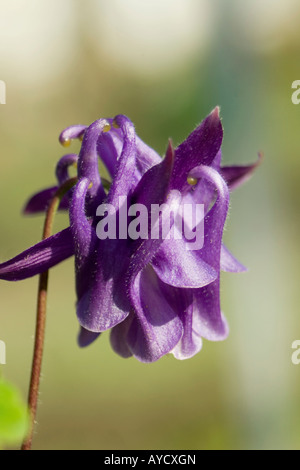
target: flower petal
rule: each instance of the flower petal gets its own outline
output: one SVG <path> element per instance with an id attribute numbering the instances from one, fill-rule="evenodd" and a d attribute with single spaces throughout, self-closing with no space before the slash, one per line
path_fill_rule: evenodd
<path id="1" fill-rule="evenodd" d="M 89 257 L 93 252 L 97 240 L 95 232 L 85 214 L 85 208 L 86 196 L 90 182 L 87 178 L 81 178 L 74 189 L 70 205 L 70 209 L 69 213 L 70 217 L 70 226 L 74 242 L 76 274 L 76 286 L 78 299 L 80 299 L 88 287 L 90 272 L 90 268 Z"/>
<path id="2" fill-rule="evenodd" d="M 155 151 L 146 144 L 136 135 L 136 141 L 137 155 L 136 164 L 137 166 L 136 171 L 139 173 L 140 177 L 149 169 L 153 166 L 159 164 L 163 159 L 158 155 L 156 151 Z"/>
<path id="3" fill-rule="evenodd" d="M 98 167 L 97 141 L 104 128 L 109 124 L 106 119 L 100 119 L 91 124 L 85 131 L 81 148 L 78 159 L 78 179 L 86 178 L 91 182 L 91 187 L 88 189 L 87 206 L 89 210 L 89 215 L 95 215 L 96 208 L 103 201 L 106 196 L 104 189 L 102 185 Z"/>
<path id="4" fill-rule="evenodd" d="M 200 288 L 217 280 L 220 267 L 218 261 L 220 254 L 221 244 L 223 229 L 227 214 L 229 201 L 228 190 L 224 181 L 217 171 L 210 167 L 202 165 L 193 169 L 191 174 L 210 185 L 215 194 L 217 186 L 219 194 L 214 206 L 206 215 L 204 222 L 204 247 L 200 250 L 188 251 L 188 245 L 183 236 L 178 240 L 174 239 L 164 240 L 155 257 L 152 262 L 155 271 L 162 281 L 176 287 L 181 287 Z M 188 202 L 185 195 L 182 204 L 189 202 L 195 205 L 197 200 L 198 194 L 189 194 Z"/>
<path id="5" fill-rule="evenodd" d="M 215 108 L 212 112 L 189 136 L 175 151 L 175 159 L 173 176 L 172 181 L 172 188 L 178 189 L 181 191 L 188 186 L 187 179 L 190 172 L 193 168 L 199 165 L 204 165 L 209 166 L 216 157 L 221 147 L 223 136 L 223 131 L 219 115 L 219 108 Z"/>
<path id="6" fill-rule="evenodd" d="M 204 212 L 206 215 L 214 200 L 216 195 L 216 191 L 215 186 L 211 182 L 204 178 L 200 178 L 197 184 L 188 188 L 187 186 L 185 192 L 183 196 L 183 203 L 196 203 L 204 205 Z M 221 162 L 222 154 L 220 149 L 210 166 L 214 169 L 220 172 L 220 166 Z"/>
<path id="7" fill-rule="evenodd" d="M 30 214 L 34 214 L 44 212 L 48 209 L 48 207 L 58 188 L 58 185 L 41 191 L 31 197 L 23 209 L 23 213 L 27 215 Z M 68 168 L 72 165 L 76 164 L 78 160 L 78 156 L 75 154 L 68 154 L 61 158 L 58 163 L 56 169 L 56 175 L 60 186 L 64 184 L 69 178 Z M 72 196 L 73 188 L 62 198 L 58 210 L 67 210 L 69 207 L 69 203 L 68 199 Z"/>
<path id="8" fill-rule="evenodd" d="M 172 306 L 172 298 L 169 302 L 167 298 L 170 290 L 167 285 L 160 281 L 154 270 L 149 264 L 159 249 L 163 241 L 161 233 L 157 239 L 150 237 L 142 242 L 136 250 L 131 258 L 129 269 L 128 285 L 131 302 L 135 310 L 135 316 L 128 334 L 128 345 L 134 356 L 143 362 L 153 362 L 171 351 L 179 341 L 183 332 L 181 321 Z M 177 213 L 181 200 L 181 195 L 179 191 L 169 191 L 174 161 L 174 152 L 170 142 L 164 161 L 147 171 L 142 178 L 133 196 L 134 200 L 145 205 L 149 210 L 152 203 L 160 204 L 164 202 L 163 214 L 172 210 Z M 170 224 L 170 230 L 174 222 L 174 218 Z"/>
<path id="9" fill-rule="evenodd" d="M 211 341 L 222 341 L 227 338 L 229 331 L 228 325 L 225 318 L 222 314 L 220 308 L 220 284 L 218 280 L 209 285 L 204 287 L 201 289 L 196 289 L 193 293 L 193 302 L 192 306 L 193 310 L 193 329 L 195 333 L 204 338 Z"/>
<path id="10" fill-rule="evenodd" d="M 229 272 L 238 273 L 247 271 L 247 268 L 238 261 L 230 252 L 224 244 L 222 244 L 221 251 L 221 270 L 227 272 Z"/>
<path id="11" fill-rule="evenodd" d="M 78 339 L 78 345 L 82 348 L 89 346 L 91 344 L 99 337 L 100 333 L 94 333 L 87 330 L 82 327 L 81 327 L 79 332 Z"/>
<path id="12" fill-rule="evenodd" d="M 125 279 L 128 267 L 130 254 L 128 240 L 105 239 L 97 241 L 93 247 L 93 253 L 88 253 L 87 261 L 82 268 L 78 266 L 81 261 L 81 255 L 79 251 L 77 266 L 77 288 L 80 292 L 77 308 L 77 313 L 80 324 L 89 331 L 101 332 L 111 328 L 124 320 L 129 315 L 130 305 L 126 292 Z M 123 148 L 117 163 L 116 174 L 105 202 L 115 207 L 117 214 L 119 209 L 119 198 L 130 193 L 132 184 L 131 179 L 135 165 L 135 133 L 133 125 L 128 118 L 120 115 L 115 118 L 115 124 L 119 126 L 123 134 Z M 75 242 L 78 235 L 74 234 Z"/>
<path id="13" fill-rule="evenodd" d="M 183 360 L 191 358 L 201 350 L 203 342 L 201 336 L 196 333 L 193 328 L 193 310 L 192 306 L 188 306 L 180 315 L 183 323 L 183 328 L 184 330 L 182 338 L 172 351 L 171 351 L 175 358 L 179 360 Z"/>
<path id="14" fill-rule="evenodd" d="M 132 353 L 129 348 L 127 342 L 127 337 L 129 329 L 132 323 L 133 317 L 131 313 L 124 321 L 112 328 L 110 336 L 110 342 L 112 347 L 114 351 L 122 357 L 127 358 L 132 357 Z"/>
<path id="15" fill-rule="evenodd" d="M 83 264 L 92 250 L 97 239 L 94 231 L 89 220 L 87 219 L 85 211 L 85 205 L 86 196 L 90 183 L 89 178 L 81 178 L 75 186 L 70 206 L 69 216 L 70 214 L 70 225 L 75 245 L 75 256 L 78 258 L 77 261 Z"/>
<path id="16" fill-rule="evenodd" d="M 87 260 L 86 264 L 77 279 L 77 288 L 79 293 L 78 297 L 77 312 L 79 323 L 85 328 L 96 333 L 105 331 L 113 327 L 123 321 L 128 316 L 130 309 L 130 304 L 126 294 L 125 276 L 128 268 L 128 251 L 126 248 L 125 241 L 113 240 L 102 240 L 96 246 L 95 250 Z M 85 281 L 83 278 L 85 274 Z"/>
<path id="17" fill-rule="evenodd" d="M 79 300 L 77 312 L 80 324 L 90 331 L 99 332 L 114 327 L 128 316 L 130 309 L 130 303 L 126 293 L 126 276 L 130 260 L 135 268 L 131 270 L 136 276 L 138 272 L 134 270 L 138 265 L 141 270 L 146 266 L 145 262 L 144 247 L 141 248 L 137 255 L 130 258 L 132 241 L 119 239 L 120 240 L 106 239 L 97 242 L 93 256 L 89 256 L 89 275 L 87 272 L 88 286 Z M 133 174 L 135 153 L 133 131 L 129 122 L 120 115 L 118 123 L 124 130 L 124 147 L 118 161 L 117 175 L 112 186 L 107 198 L 108 203 L 114 205 L 118 211 L 118 198 L 123 194 L 128 195 L 131 189 L 127 182 L 122 182 L 122 174 Z M 144 185 L 135 193 L 138 201 L 146 204 L 150 201 L 152 193 Z M 168 157 L 157 169 L 152 168 L 150 181 L 162 184 L 159 177 L 163 168 L 169 165 Z M 160 244 L 160 240 L 145 240 L 147 244 L 146 250 L 151 254 L 150 246 L 156 242 Z M 156 186 L 152 190 L 159 199 L 160 190 Z M 163 192 L 167 191 L 168 187 L 163 188 Z M 172 196 L 168 201 L 172 202 Z M 144 175 L 145 181 L 148 177 Z"/>
<path id="18" fill-rule="evenodd" d="M 227 185 L 219 173 L 211 167 L 201 166 L 191 170 L 191 176 L 197 178 L 205 178 L 214 185 L 217 191 L 217 198 L 213 206 L 205 217 L 204 228 L 204 246 L 199 252 L 199 256 L 219 273 L 223 230 L 229 206 L 229 193 Z M 224 339 L 228 334 L 228 328 L 226 322 L 221 313 L 220 306 L 220 282 L 219 277 L 210 284 L 199 289 L 191 289 L 193 314 L 193 329 L 196 334 L 212 341 L 216 341 Z"/>
<path id="19" fill-rule="evenodd" d="M 48 207 L 58 188 L 58 186 L 53 186 L 55 187 L 48 188 L 39 192 L 32 196 L 26 204 L 22 212 L 27 215 L 31 214 L 35 214 L 45 212 L 48 208 Z M 69 206 L 68 197 L 64 196 L 61 201 L 59 208 L 59 210 L 67 210 Z"/>
<path id="20" fill-rule="evenodd" d="M 213 168 L 218 171 L 220 170 L 222 157 L 222 152 L 221 147 L 220 149 L 216 155 L 216 156 L 212 162 L 211 164 L 212 168 Z"/>
<path id="21" fill-rule="evenodd" d="M 56 167 L 56 176 L 60 186 L 64 184 L 70 177 L 69 176 L 69 171 L 68 171 L 70 166 L 76 166 L 78 161 L 78 155 L 76 154 L 67 154 L 62 157 L 59 161 Z"/>
<path id="22" fill-rule="evenodd" d="M 68 146 L 71 141 L 71 140 L 82 137 L 87 127 L 88 126 L 82 125 L 72 125 L 74 126 L 70 126 L 62 131 L 59 137 L 59 140 L 62 145 L 67 146 Z"/>
<path id="23" fill-rule="evenodd" d="M 158 252 L 164 241 L 161 230 L 159 230 L 158 238 L 153 238 L 152 234 L 146 239 L 139 243 L 131 256 L 130 263 L 128 270 L 128 277 L 127 281 L 129 286 L 133 283 L 136 276 L 150 263 L 151 263 L 155 256 Z M 172 214 L 176 214 L 180 206 L 181 198 L 180 192 L 176 190 L 172 190 L 168 195 L 162 211 L 162 215 L 161 219 L 164 220 Z M 174 218 L 171 218 L 168 229 L 171 230 L 174 223 Z"/>
<path id="24" fill-rule="evenodd" d="M 19 281 L 36 275 L 46 271 L 56 265 L 73 255 L 74 253 L 73 241 L 70 229 L 65 229 L 28 249 L 14 258 L 4 263 L 0 264 L 0 279 L 10 281 Z"/>
<path id="25" fill-rule="evenodd" d="M 131 301 L 135 309 L 135 315 L 128 333 L 128 346 L 135 357 L 142 362 L 154 362 L 164 355 L 170 352 L 180 340 L 183 332 L 182 323 L 172 306 L 167 297 L 166 286 L 159 280 L 151 266 L 147 266 L 144 270 L 137 275 L 130 287 L 130 293 Z"/>
<path id="26" fill-rule="evenodd" d="M 97 151 L 101 159 L 105 165 L 111 177 L 113 178 L 115 174 L 117 161 L 122 150 L 122 142 L 121 138 L 113 127 L 110 132 L 103 132 L 101 133 L 97 142 Z"/>
<path id="27" fill-rule="evenodd" d="M 110 131 L 101 134 L 98 140 L 97 146 L 97 150 L 112 178 L 115 175 L 117 162 L 121 154 L 123 137 L 121 129 L 117 129 L 113 126 Z M 137 183 L 146 171 L 153 166 L 159 164 L 161 161 L 161 157 L 151 148 L 147 145 L 136 135 L 135 137 L 136 143 L 136 158 L 135 179 Z M 108 119 L 111 125 L 113 125 L 113 119 Z"/>
<path id="28" fill-rule="evenodd" d="M 118 159 L 115 174 L 106 201 L 107 203 L 112 204 L 116 207 L 118 207 L 119 197 L 128 196 L 133 190 L 133 178 L 136 161 L 136 137 L 134 127 L 130 120 L 126 117 L 122 115 L 116 116 L 114 121 L 119 127 L 122 132 L 123 138 L 123 145 L 120 157 Z"/>
<path id="29" fill-rule="evenodd" d="M 133 202 L 136 203 L 143 204 L 147 209 L 149 214 L 151 211 L 152 204 L 161 204 L 166 201 L 169 191 L 171 178 L 174 165 L 175 153 L 171 142 L 169 142 L 165 158 L 155 165 L 148 169 L 141 179 L 136 187 L 132 197 Z"/>
<path id="30" fill-rule="evenodd" d="M 262 154 L 259 154 L 259 158 L 258 158 L 257 162 L 251 165 L 235 166 L 226 166 L 221 168 L 221 173 L 228 185 L 230 190 L 234 190 L 235 189 L 247 181 L 251 177 L 253 173 L 260 164 L 262 160 Z"/>
<path id="31" fill-rule="evenodd" d="M 163 241 L 163 242 L 157 253 L 151 262 L 154 269 L 159 278 L 165 283 L 175 287 L 188 288 L 197 288 L 202 287 L 212 282 L 217 279 L 218 275 L 217 271 L 198 256 L 196 251 L 187 250 L 186 244 L 183 239 L 179 240 L 167 239 Z"/>
<path id="32" fill-rule="evenodd" d="M 229 207 L 229 193 L 227 185 L 220 174 L 212 168 L 207 166 L 202 165 L 195 168 L 190 172 L 191 177 L 196 178 L 204 178 L 214 185 L 217 191 L 217 198 L 213 206 L 205 216 L 204 225 L 204 246 L 199 252 L 203 260 L 213 267 L 219 272 L 220 266 L 220 257 L 223 231 Z"/>

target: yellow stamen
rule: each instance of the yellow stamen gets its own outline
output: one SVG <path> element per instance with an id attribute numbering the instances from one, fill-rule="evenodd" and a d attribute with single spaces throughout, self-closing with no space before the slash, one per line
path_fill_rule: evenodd
<path id="1" fill-rule="evenodd" d="M 117 124 L 116 120 L 114 120 L 112 125 L 113 125 L 114 128 L 118 129 L 121 127 Z"/>
<path id="2" fill-rule="evenodd" d="M 104 126 L 103 131 L 104 132 L 109 132 L 111 130 L 111 126 L 108 122 L 108 124 Z"/>
<path id="3" fill-rule="evenodd" d="M 198 179 L 192 177 L 188 177 L 187 180 L 188 184 L 192 186 L 194 186 L 198 183 Z"/>
<path id="4" fill-rule="evenodd" d="M 67 138 L 61 141 L 61 145 L 64 147 L 69 147 L 71 144 L 71 139 L 67 139 Z"/>
<path id="5" fill-rule="evenodd" d="M 88 189 L 91 189 L 93 187 L 93 183 L 92 181 L 88 187 Z"/>

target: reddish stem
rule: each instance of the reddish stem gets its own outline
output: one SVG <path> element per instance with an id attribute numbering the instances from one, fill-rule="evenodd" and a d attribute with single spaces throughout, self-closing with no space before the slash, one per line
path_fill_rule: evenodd
<path id="1" fill-rule="evenodd" d="M 44 346 L 46 320 L 47 298 L 49 270 L 40 275 L 38 291 L 37 308 L 35 339 L 33 358 L 32 364 L 30 386 L 29 391 L 28 402 L 30 418 L 29 419 L 29 427 L 27 435 L 22 445 L 21 450 L 31 450 L 33 436 L 34 426 L 36 418 L 38 401 L 41 371 Z M 51 201 L 45 219 L 43 234 L 43 240 L 50 237 L 52 234 L 53 222 L 61 200 L 66 193 L 76 184 L 77 178 L 70 179 L 58 189 Z"/>

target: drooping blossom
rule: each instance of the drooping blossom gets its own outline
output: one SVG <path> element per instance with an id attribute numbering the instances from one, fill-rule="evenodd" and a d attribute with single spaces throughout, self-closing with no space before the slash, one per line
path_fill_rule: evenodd
<path id="1" fill-rule="evenodd" d="M 70 227 L 41 242 L 0 266 L 0 280 L 17 281 L 39 274 L 74 255 L 77 299 L 77 316 L 80 324 L 79 343 L 82 347 L 89 345 L 104 331 L 111 330 L 111 343 L 114 350 L 123 357 L 133 356 L 143 362 L 152 362 L 171 352 L 178 360 L 190 358 L 200 351 L 203 338 L 212 341 L 224 340 L 228 334 L 228 326 L 220 308 L 220 271 L 239 272 L 246 270 L 221 242 L 228 209 L 230 192 L 251 176 L 258 163 L 247 166 L 221 166 L 221 148 L 223 133 L 218 107 L 176 148 L 169 143 L 165 157 L 161 157 L 137 136 L 132 122 L 121 114 L 112 119 L 99 119 L 88 127 L 79 125 L 70 127 L 61 133 L 60 142 L 67 146 L 75 137 L 82 140 L 80 154 L 66 154 L 58 163 L 56 170 L 57 184 L 34 195 L 24 208 L 26 214 L 44 212 L 57 189 L 69 179 L 68 168 L 77 164 L 78 181 L 61 202 L 60 209 L 69 211 Z M 141 204 L 151 213 L 152 204 L 162 205 L 176 215 L 184 204 L 204 204 L 204 235 L 203 246 L 196 250 L 188 250 L 188 241 L 184 236 L 179 239 L 147 236 L 139 239 L 123 237 L 99 239 L 97 235 L 97 209 L 102 203 L 120 212 L 119 201 L 123 196 L 129 204 Z M 109 183 L 99 174 L 99 157 L 106 167 L 111 179 Z"/>

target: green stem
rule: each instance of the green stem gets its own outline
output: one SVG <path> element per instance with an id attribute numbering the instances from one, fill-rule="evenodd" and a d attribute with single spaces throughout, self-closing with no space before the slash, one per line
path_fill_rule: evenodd
<path id="1" fill-rule="evenodd" d="M 36 325 L 34 350 L 31 373 L 31 378 L 29 391 L 28 402 L 30 417 L 29 428 L 28 433 L 23 443 L 21 450 L 31 450 L 33 436 L 34 426 L 36 418 L 39 390 L 44 345 L 46 318 L 47 297 L 49 270 L 40 275 L 39 281 L 37 307 Z M 77 178 L 70 179 L 58 189 L 50 203 L 46 216 L 43 233 L 43 240 L 50 237 L 52 234 L 53 222 L 60 203 L 63 197 L 77 182 Z"/>

